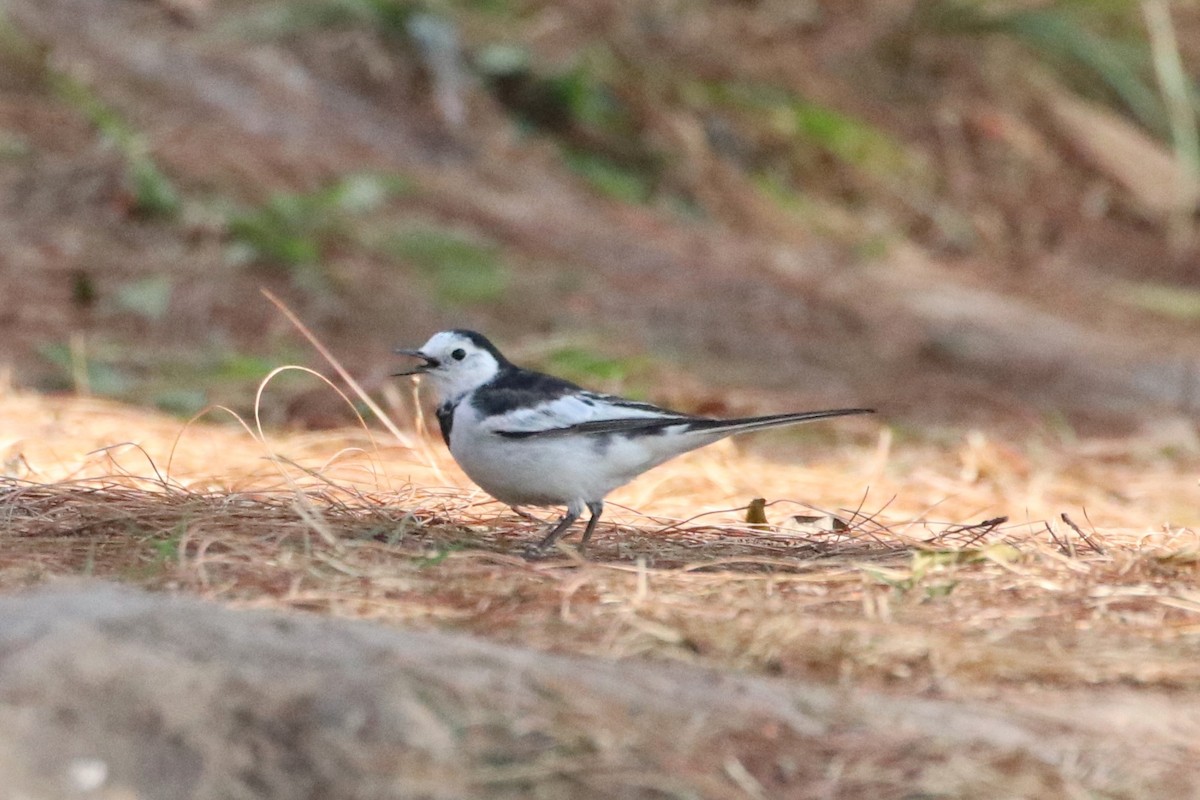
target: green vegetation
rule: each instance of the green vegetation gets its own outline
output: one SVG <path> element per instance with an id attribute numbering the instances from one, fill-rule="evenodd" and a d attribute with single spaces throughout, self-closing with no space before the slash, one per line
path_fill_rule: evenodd
<path id="1" fill-rule="evenodd" d="M 602 354 L 591 348 L 580 344 L 571 344 L 557 348 L 538 360 L 538 368 L 592 388 L 609 389 L 635 399 L 647 399 L 653 384 L 655 364 L 654 359 L 644 355 L 617 357 Z"/>
<path id="2" fill-rule="evenodd" d="M 381 247 L 385 252 L 417 267 L 430 281 L 438 301 L 450 307 L 497 300 L 503 295 L 509 285 L 509 271 L 497 246 L 466 237 L 455 232 L 433 227 L 420 227 L 394 234 L 387 239 Z"/>
<path id="3" fill-rule="evenodd" d="M 189 521 L 183 518 L 168 530 L 149 530 L 132 519 L 125 524 L 124 538 L 146 548 L 136 553 L 136 560 L 125 565 L 119 574 L 122 580 L 138 583 L 159 581 L 168 576 L 178 565 L 180 554 L 179 547 L 188 528 Z M 95 569 L 94 542 L 89 548 L 88 560 L 84 564 L 84 574 L 93 574 Z"/>
<path id="4" fill-rule="evenodd" d="M 1150 130 L 1163 135 L 1168 131 L 1166 107 L 1149 79 L 1151 56 L 1139 18 L 1139 5 L 1131 0 L 1063 0 L 1032 7 L 1018 5 L 1012 10 L 998 9 L 967 0 L 933 0 L 919 5 L 916 27 L 950 35 L 1004 35 L 1022 43 L 1053 67 L 1079 91 L 1094 95 L 1097 88 L 1110 93 Z"/>
<path id="5" fill-rule="evenodd" d="M 573 124 L 585 126 L 614 135 L 626 136 L 636 134 L 636 124 L 630 111 L 618 98 L 613 86 L 597 74 L 606 69 L 600 65 L 609 60 L 607 53 L 598 52 L 589 59 L 584 59 L 571 69 L 544 78 L 545 89 Z"/>
<path id="6" fill-rule="evenodd" d="M 628 203 L 644 203 L 651 200 L 664 159 L 642 140 L 636 116 L 619 97 L 611 74 L 617 72 L 612 55 L 603 47 L 584 52 L 570 68 L 556 71 L 537 72 L 527 49 L 506 42 L 480 48 L 472 62 L 497 100 L 509 110 L 522 127 L 551 137 L 559 144 L 565 165 L 602 193 Z"/>
<path id="7" fill-rule="evenodd" d="M 835 110 L 812 102 L 796 99 L 790 103 L 792 119 L 789 125 L 784 117 L 787 132 L 809 139 L 844 162 L 883 175 L 891 175 L 912 169 L 912 160 L 901 144 L 887 136 L 883 131 Z"/>
<path id="8" fill-rule="evenodd" d="M 88 342 L 86 348 L 80 341 L 68 343 L 50 343 L 39 348 L 41 357 L 57 368 L 59 373 L 43 388 L 60 391 L 71 390 L 106 398 L 151 405 L 169 413 L 187 417 L 212 404 L 223 404 L 240 411 L 250 411 L 259 382 L 279 364 L 297 360 L 295 353 L 279 353 L 272 356 L 259 356 L 236 353 L 214 347 L 195 353 L 171 352 L 168 357 L 159 347 L 139 351 L 130 346 L 111 342 Z M 304 379 L 296 373 L 285 373 L 274 378 L 272 386 L 295 387 Z"/>
<path id="9" fill-rule="evenodd" d="M 23 158 L 29 154 L 31 149 L 28 141 L 22 137 L 9 131 L 0 130 L 0 160 L 14 160 Z"/>
<path id="10" fill-rule="evenodd" d="M 536 71 L 529 50 L 510 42 L 482 46 L 472 58 L 473 65 L 499 100 L 519 119 L 532 128 L 555 134 L 562 134 L 573 128 L 589 128 L 596 132 L 628 137 L 636 134 L 636 121 L 627 106 L 618 99 L 613 80 L 607 76 L 615 71 L 611 54 L 602 47 L 583 52 L 569 68 L 552 71 Z"/>
<path id="11" fill-rule="evenodd" d="M 923 599 L 934 599 L 949 596 L 959 582 L 954 579 L 956 567 L 986 562 L 1006 565 L 1016 561 L 1022 556 L 1015 547 L 1006 543 L 997 543 L 978 548 L 969 548 L 946 550 L 916 550 L 911 553 L 911 564 L 908 569 L 889 569 L 866 567 L 863 573 L 878 583 L 889 586 L 899 594 L 904 595 L 918 588 L 923 589 Z"/>
<path id="12" fill-rule="evenodd" d="M 1157 284 L 1127 284 L 1122 285 L 1112 293 L 1113 298 L 1120 302 L 1142 309 L 1161 316 L 1187 322 L 1200 321 L 1200 290 L 1183 287 Z"/>
<path id="13" fill-rule="evenodd" d="M 24 75 L 33 83 L 41 82 L 47 71 L 46 60 L 46 50 L 21 32 L 9 19 L 6 13 L 0 8 L 0 67 L 7 73 L 6 77 L 11 80 L 15 76 Z"/>
<path id="14" fill-rule="evenodd" d="M 53 343 L 40 346 L 39 351 L 41 357 L 59 369 L 59 375 L 46 388 L 59 391 L 72 390 L 94 394 L 105 397 L 122 397 L 131 391 L 135 384 L 134 378 L 126 368 L 120 365 L 120 359 L 92 359 L 77 346 L 66 343 Z"/>
<path id="15" fill-rule="evenodd" d="M 329 280 L 323 262 L 337 244 L 353 242 L 353 219 L 376 209 L 392 198 L 407 193 L 412 187 L 400 177 L 360 174 L 349 176 L 329 186 L 310 193 L 289 193 L 277 194 L 260 207 L 233 212 L 226 221 L 229 235 L 233 242 L 229 256 L 236 263 L 255 263 L 277 268 L 290 273 L 300 287 L 313 290 L 327 289 Z"/>
<path id="16" fill-rule="evenodd" d="M 270 6 L 238 20 L 237 34 L 268 38 L 285 36 L 311 29 L 324 29 L 353 27 L 369 29 L 389 38 L 403 38 L 408 36 L 408 24 L 413 15 L 424 10 L 425 4 L 415 0 L 306 0 L 302 2 L 289 1 Z"/>
<path id="17" fill-rule="evenodd" d="M 166 316 L 173 290 L 174 281 L 169 275 L 162 274 L 146 277 L 126 284 L 118 289 L 115 298 L 115 304 L 117 308 L 152 321 L 159 321 Z"/>
<path id="18" fill-rule="evenodd" d="M 180 211 L 182 200 L 173 183 L 157 164 L 144 137 L 113 108 L 102 100 L 87 84 L 47 63 L 45 47 L 27 38 L 0 12 L 0 59 L 4 70 L 10 74 L 23 74 L 32 86 L 45 87 L 63 103 L 82 115 L 122 156 L 126 164 L 125 181 L 129 197 L 129 210 L 136 215 L 148 218 L 172 218 Z M 30 143 L 19 137 L 0 130 L 0 159 L 22 158 L 31 151 Z"/>
<path id="19" fill-rule="evenodd" d="M 574 172 L 603 194 L 626 203 L 641 204 L 647 203 L 652 198 L 654 190 L 654 178 L 637 170 L 624 166 L 611 158 L 601 154 L 563 146 L 562 151 L 565 164 Z"/>
<path id="20" fill-rule="evenodd" d="M 190 416 L 210 404 L 220 403 L 245 412 L 252 408 L 253 395 L 262 379 L 279 365 L 298 361 L 295 353 L 285 352 L 268 355 L 253 355 L 214 348 L 193 358 L 173 358 L 166 364 L 157 364 L 145 377 L 140 388 L 158 408 L 169 413 Z M 304 377 L 294 371 L 276 375 L 272 382 L 272 388 L 294 387 L 304 382 Z"/>
<path id="21" fill-rule="evenodd" d="M 181 205 L 181 199 L 173 184 L 148 155 L 130 150 L 125 153 L 130 165 L 128 173 L 133 196 L 133 210 L 146 216 L 169 217 L 176 215 Z"/>
<path id="22" fill-rule="evenodd" d="M 116 111 L 106 104 L 86 85 L 63 73 L 51 71 L 48 76 L 51 87 L 61 100 L 84 115 L 100 134 L 121 152 L 127 163 L 127 179 L 131 196 L 131 207 L 134 212 L 149 217 L 171 217 L 177 214 L 181 206 L 181 198 L 170 179 L 162 172 L 150 154 L 145 140 Z"/>
<path id="23" fill-rule="evenodd" d="M 231 215 L 227 223 L 229 234 L 234 243 L 230 250 L 231 259 L 236 263 L 252 262 L 290 269 L 297 268 L 314 268 L 321 259 L 323 248 L 341 229 L 332 213 L 334 207 L 324 199 L 305 195 L 283 194 L 274 197 L 263 206 Z"/>
<path id="24" fill-rule="evenodd" d="M 91 274 L 83 269 L 77 269 L 72 275 L 71 295 L 72 303 L 80 309 L 87 309 L 92 307 L 98 299 L 98 292 Z"/>
<path id="25" fill-rule="evenodd" d="M 155 559 L 164 565 L 176 561 L 179 557 L 179 546 L 187 529 L 187 520 L 182 520 L 174 526 L 167 538 L 153 538 L 149 540 L 155 555 Z"/>
<path id="26" fill-rule="evenodd" d="M 603 355 L 581 346 L 573 345 L 556 349 L 544 359 L 544 368 L 552 372 L 577 381 L 598 381 L 623 383 L 633 374 L 645 368 L 647 361 L 644 357 L 619 359 Z"/>
<path id="27" fill-rule="evenodd" d="M 509 18 L 520 10 L 522 5 L 511 0 L 451 0 L 451 4 L 469 13 L 479 13 L 495 18 Z"/>
<path id="28" fill-rule="evenodd" d="M 870 123 L 776 87 L 761 84 L 718 83 L 691 85 L 686 93 L 696 105 L 722 108 L 741 115 L 748 115 L 755 126 L 794 141 L 796 148 L 814 147 L 845 164 L 879 177 L 913 176 L 919 170 L 917 161 L 904 145 Z M 799 162 L 799 152 L 793 151 L 793 158 Z"/>
<path id="29" fill-rule="evenodd" d="M 464 544 L 454 542 L 441 545 L 431 551 L 429 555 L 424 556 L 413 559 L 414 566 L 418 569 L 425 569 L 437 566 L 441 564 L 452 554 L 466 549 Z"/>

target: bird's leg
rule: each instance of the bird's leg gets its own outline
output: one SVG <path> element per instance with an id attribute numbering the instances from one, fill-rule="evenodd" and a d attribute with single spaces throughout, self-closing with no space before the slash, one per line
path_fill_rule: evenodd
<path id="1" fill-rule="evenodd" d="M 509 507 L 516 515 L 528 521 L 541 522 L 540 518 L 526 511 L 519 506 L 514 505 Z"/>
<path id="2" fill-rule="evenodd" d="M 592 535 L 599 518 L 603 511 L 603 501 L 593 501 L 586 504 L 587 508 L 591 512 L 591 516 L 585 528 L 580 544 L 581 554 L 586 547 Z"/>
<path id="3" fill-rule="evenodd" d="M 580 516 L 581 508 L 573 502 L 567 509 L 566 513 L 538 544 L 527 549 L 526 557 L 538 557 L 544 554 L 570 527 Z"/>

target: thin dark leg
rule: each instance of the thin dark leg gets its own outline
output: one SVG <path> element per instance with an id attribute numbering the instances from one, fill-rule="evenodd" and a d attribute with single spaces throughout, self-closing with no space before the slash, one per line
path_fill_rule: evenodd
<path id="1" fill-rule="evenodd" d="M 602 501 L 593 501 L 586 504 L 587 508 L 591 512 L 591 516 L 583 533 L 580 545 L 581 554 L 586 547 L 592 535 L 599 518 L 602 514 L 604 505 Z"/>
<path id="2" fill-rule="evenodd" d="M 580 510 L 573 506 L 569 506 L 566 513 L 559 521 L 538 544 L 529 548 L 526 553 L 527 556 L 539 556 L 544 554 L 570 527 L 580 516 Z"/>
<path id="3" fill-rule="evenodd" d="M 541 522 L 540 518 L 526 511 L 522 508 L 514 505 L 510 507 L 513 512 L 520 517 L 529 521 Z"/>

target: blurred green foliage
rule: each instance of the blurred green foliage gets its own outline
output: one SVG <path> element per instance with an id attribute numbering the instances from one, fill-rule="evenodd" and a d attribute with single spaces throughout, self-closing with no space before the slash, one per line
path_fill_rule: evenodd
<path id="1" fill-rule="evenodd" d="M 1079 91 L 1094 96 L 1098 88 L 1112 94 L 1148 129 L 1162 136 L 1168 132 L 1167 112 L 1162 98 L 1152 82 L 1150 53 L 1141 19 L 1140 4 L 1134 0 L 1064 0 L 1031 6 L 1025 3 L 987 4 L 970 0 L 926 0 L 917 6 L 917 27 L 949 35 L 1003 35 L 1020 42 L 1042 58 Z"/>
<path id="2" fill-rule="evenodd" d="M 1112 296 L 1120 302 L 1169 318 L 1187 322 L 1200 321 L 1200 290 L 1177 286 L 1148 284 L 1123 284 L 1113 292 Z"/>
<path id="3" fill-rule="evenodd" d="M 323 290 L 328 289 L 328 275 L 322 262 L 337 243 L 354 241 L 355 233 L 354 218 L 380 208 L 386 202 L 411 191 L 411 184 L 400 177 L 356 173 L 312 193 L 278 193 L 261 206 L 232 212 L 225 223 L 231 240 L 230 257 L 234 263 L 256 263 L 281 269 L 289 273 L 302 289 Z"/>
<path id="4" fill-rule="evenodd" d="M 494 17 L 510 17 L 520 12 L 523 4 L 509 0 L 451 0 L 451 4 L 469 13 L 479 13 Z"/>
<path id="5" fill-rule="evenodd" d="M 638 170 L 621 164 L 613 159 L 602 154 L 563 146 L 562 153 L 565 164 L 594 188 L 603 194 L 626 203 L 637 204 L 647 203 L 653 196 L 655 178 Z"/>
<path id="6" fill-rule="evenodd" d="M 472 58 L 472 63 L 499 101 L 525 124 L 542 131 L 561 134 L 574 127 L 582 127 L 617 135 L 627 136 L 636 134 L 636 123 L 630 111 L 619 99 L 612 76 L 611 55 L 601 47 L 582 53 L 567 68 L 538 70 L 529 51 L 521 45 L 510 43 L 494 43 L 479 48 Z"/>
<path id="7" fill-rule="evenodd" d="M 629 110 L 619 99 L 612 85 L 597 74 L 597 68 L 585 60 L 558 74 L 552 74 L 542 79 L 550 100 L 561 108 L 566 117 L 574 124 L 586 126 L 615 135 L 632 135 L 636 133 L 636 125 Z"/>
<path id="8" fill-rule="evenodd" d="M 96 302 L 98 298 L 98 291 L 92 276 L 86 269 L 77 269 L 71 275 L 71 301 L 77 307 L 84 310 L 91 308 Z"/>
<path id="9" fill-rule="evenodd" d="M 29 142 L 24 138 L 10 131 L 0 130 L 0 160 L 14 160 L 26 157 L 32 151 Z"/>
<path id="10" fill-rule="evenodd" d="M 132 212 L 147 217 L 174 217 L 181 209 L 181 198 L 173 183 L 162 171 L 151 155 L 145 139 L 114 109 L 101 100 L 89 86 L 49 63 L 44 48 L 24 36 L 0 13 L 0 53 L 3 57 L 2 68 L 10 72 L 23 73 L 29 81 L 49 88 L 58 99 L 84 116 L 108 142 L 120 152 L 126 163 L 126 180 Z M 9 158 L 24 156 L 29 150 L 29 143 L 0 134 L 0 157 Z"/>
<path id="11" fill-rule="evenodd" d="M 173 183 L 148 155 L 133 155 L 131 151 L 126 154 L 129 161 L 128 177 L 131 183 L 134 210 L 146 216 L 171 217 L 177 214 L 181 206 L 181 199 Z"/>
<path id="12" fill-rule="evenodd" d="M 324 242 L 340 232 L 339 220 L 335 214 L 335 208 L 323 193 L 317 197 L 291 194 L 277 195 L 260 207 L 234 213 L 227 221 L 228 231 L 235 245 L 231 250 L 231 257 L 236 262 L 256 262 L 287 268 L 315 265 L 320 259 Z"/>
<path id="13" fill-rule="evenodd" d="M 498 246 L 469 238 L 456 232 L 434 227 L 417 227 L 390 235 L 381 246 L 384 251 L 415 266 L 430 280 L 438 301 L 452 307 L 497 300 L 502 297 L 509 284 L 509 272 Z"/>
<path id="14" fill-rule="evenodd" d="M 150 154 L 144 138 L 113 109 L 102 101 L 88 86 L 61 72 L 50 71 L 47 77 L 56 95 L 64 102 L 84 115 L 100 134 L 121 152 L 127 163 L 127 179 L 132 199 L 132 211 L 150 217 L 174 217 L 179 211 L 183 201 L 171 180 L 163 173 Z"/>
<path id="15" fill-rule="evenodd" d="M 504 43 L 481 47 L 472 62 L 495 98 L 527 129 L 552 137 L 559 145 L 565 165 L 606 196 L 630 203 L 645 203 L 652 199 L 664 158 L 644 141 L 634 114 L 620 98 L 615 84 L 613 58 L 604 48 L 595 48 L 579 55 L 571 66 L 557 70 L 536 71 L 530 53 L 519 45 Z"/>
<path id="16" fill-rule="evenodd" d="M 895 174 L 911 167 L 911 160 L 902 145 L 877 128 L 828 107 L 798 99 L 789 104 L 794 121 L 787 127 L 798 135 L 808 138 L 830 153 L 847 163 L 881 174 Z"/>
<path id="17" fill-rule="evenodd" d="M 587 386 L 618 386 L 624 395 L 638 399 L 646 397 L 646 379 L 653 366 L 653 361 L 645 356 L 638 356 L 619 358 L 605 355 L 582 345 L 572 344 L 555 349 L 540 360 L 539 367 L 547 371 Z"/>
<path id="18" fill-rule="evenodd" d="M 917 163 L 902 143 L 868 122 L 770 85 L 726 82 L 706 84 L 696 83 L 688 88 L 687 95 L 705 105 L 726 108 L 750 117 L 757 125 L 793 139 L 798 146 L 813 146 L 848 165 L 881 177 L 894 177 L 914 174 Z"/>
<path id="19" fill-rule="evenodd" d="M 58 391 L 84 389 L 79 383 L 86 381 L 86 389 L 96 395 L 113 398 L 124 397 L 133 390 L 136 382 L 130 372 L 116 360 L 98 360 L 87 358 L 72 350 L 70 344 L 59 342 L 46 344 L 38 348 L 39 354 L 47 361 L 59 369 L 59 373 L 46 388 Z"/>
<path id="20" fill-rule="evenodd" d="M 406 38 L 409 23 L 413 15 L 424 10 L 426 4 L 415 0 L 299 0 L 288 0 L 256 11 L 239 21 L 238 34 L 269 38 L 294 34 L 305 30 L 347 27 L 359 27 L 369 29 L 388 38 Z"/>
<path id="21" fill-rule="evenodd" d="M 167 355 L 158 347 L 147 346 L 141 349 L 127 343 L 92 340 L 85 353 L 65 342 L 48 343 L 39 348 L 40 355 L 58 371 L 42 388 L 54 391 L 84 391 L 105 398 L 152 405 L 166 412 L 181 416 L 191 416 L 211 404 L 224 404 L 242 413 L 251 413 L 258 384 L 272 370 L 283 363 L 295 363 L 298 354 L 289 352 L 255 355 L 233 352 L 215 345 L 185 352 L 177 350 Z M 273 378 L 272 387 L 286 391 L 303 384 L 304 378 L 299 373 L 285 372 Z"/>
<path id="22" fill-rule="evenodd" d="M 43 81 L 48 72 L 47 59 L 48 51 L 45 47 L 26 35 L 10 21 L 3 7 L 0 5 L 0 69 L 7 80 L 19 79 L 22 75 L 29 82 L 35 84 Z"/>
<path id="23" fill-rule="evenodd" d="M 168 310 L 173 290 L 173 279 L 167 275 L 154 275 L 124 284 L 117 291 L 115 297 L 115 305 L 121 310 L 132 313 L 152 321 L 164 319 Z"/>

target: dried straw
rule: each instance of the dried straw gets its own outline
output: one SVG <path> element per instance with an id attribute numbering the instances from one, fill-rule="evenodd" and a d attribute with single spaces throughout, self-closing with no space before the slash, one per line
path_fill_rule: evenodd
<path id="1" fill-rule="evenodd" d="M 526 562 L 517 553 L 540 533 L 540 523 L 522 518 L 474 490 L 441 449 L 420 432 L 415 450 L 388 443 L 387 434 L 352 431 L 259 438 L 247 429 L 179 421 L 98 401 L 11 394 L 0 398 L 0 454 L 9 476 L 0 485 L 0 578 L 8 588 L 84 573 L 251 606 L 286 607 L 421 626 L 458 628 L 547 649 L 618 656 L 642 655 L 764 671 L 886 682 L 902 679 L 934 687 L 948 681 L 1132 682 L 1168 686 L 1200 686 L 1200 539 L 1180 497 L 1195 487 L 1181 460 L 1144 441 L 1011 446 L 974 433 L 951 446 L 919 441 L 899 448 L 865 422 L 833 444 L 792 443 L 788 462 L 727 442 L 659 468 L 619 493 L 585 560 L 571 549 L 543 562 Z M 766 497 L 767 529 L 742 521 L 753 497 Z M 799 497 L 833 507 L 820 512 Z"/>

